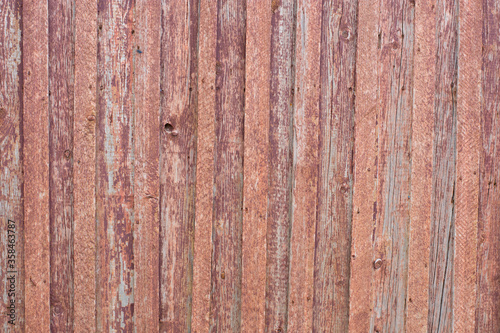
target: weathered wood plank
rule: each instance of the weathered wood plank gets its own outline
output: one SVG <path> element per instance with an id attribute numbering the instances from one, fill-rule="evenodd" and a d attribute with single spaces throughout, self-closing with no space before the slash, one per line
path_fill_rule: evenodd
<path id="1" fill-rule="evenodd" d="M 266 294 L 266 330 L 271 331 L 287 331 L 290 247 L 290 228 L 292 224 L 292 191 L 293 185 L 294 135 L 293 130 L 294 102 L 296 10 L 295 1 L 272 2 L 270 65 L 270 105 L 269 128 L 269 171 L 267 241 Z"/>
<path id="2" fill-rule="evenodd" d="M 48 60 L 49 106 L 49 189 L 50 231 L 50 294 L 51 330 L 69 332 L 73 331 L 73 202 L 73 122 L 74 100 L 74 20 L 73 16 L 74 6 L 73 1 L 69 0 L 62 1 L 48 0 L 48 8 L 49 56 Z"/>
<path id="3" fill-rule="evenodd" d="M 159 198 L 159 149 L 160 125 L 159 121 L 160 103 L 160 67 L 161 5 L 160 0 L 152 1 L 138 1 L 135 10 L 134 43 L 136 51 L 134 65 L 135 70 L 134 83 L 134 109 L 135 116 L 134 151 L 135 159 L 134 182 L 134 212 L 135 216 L 134 235 L 134 267 L 135 271 L 134 286 L 134 294 L 135 328 L 137 332 L 159 332 Z"/>
<path id="4" fill-rule="evenodd" d="M 23 1 L 23 78 L 24 82 L 23 109 L 23 147 L 24 179 L 25 273 L 25 328 L 27 332 L 50 332 L 50 263 L 49 208 L 49 141 L 48 122 L 49 118 L 48 97 L 48 2 Z"/>
<path id="5" fill-rule="evenodd" d="M 97 331 L 133 331 L 133 236 L 132 231 L 134 218 L 133 167 L 134 160 L 133 147 L 133 107 L 132 103 L 133 73 L 132 63 L 134 50 L 132 41 L 133 17 L 133 1 L 98 0 L 98 44 L 97 55 L 98 67 L 97 71 L 98 99 L 97 130 L 96 136 L 97 156 L 96 184 L 98 256 L 97 279 Z"/>
<path id="6" fill-rule="evenodd" d="M 455 188 L 456 134 L 456 100 L 458 33 L 457 27 L 458 19 L 458 3 L 454 0 L 439 0 L 436 4 L 436 47 L 435 51 L 436 57 L 434 105 L 434 116 L 435 120 L 434 129 L 432 179 L 431 212 L 431 232 L 429 270 L 429 305 L 428 332 L 451 332 L 452 328 L 453 256 L 454 252 Z"/>
<path id="7" fill-rule="evenodd" d="M 370 265 L 373 273 L 366 272 L 360 276 L 353 266 L 352 276 L 356 275 L 358 279 L 367 279 L 371 275 L 371 281 L 365 282 L 365 286 L 372 294 L 370 303 L 366 302 L 368 298 L 366 294 L 356 289 L 350 289 L 356 293 L 352 297 L 365 297 L 364 313 L 370 315 L 363 319 L 370 321 L 362 326 L 367 330 L 378 332 L 402 332 L 405 326 L 408 264 L 409 206 L 410 188 L 410 147 L 412 103 L 414 5 L 411 1 L 395 2 L 381 0 L 378 9 L 371 15 L 378 14 L 378 22 L 374 27 L 378 35 L 371 42 L 377 45 L 377 73 L 370 84 L 377 85 L 378 105 L 376 109 L 374 129 L 361 127 L 359 131 L 370 131 L 375 130 L 374 141 L 365 143 L 362 137 L 360 145 L 374 146 L 377 151 L 373 166 L 376 196 L 371 208 L 373 225 L 369 226 L 370 216 L 363 222 L 363 239 L 353 241 L 353 255 L 357 256 L 359 252 L 356 246 L 361 245 L 364 250 L 360 252 L 366 257 L 371 256 L 372 262 L 364 258 L 365 265 Z M 363 168 L 360 172 L 371 171 Z M 365 193 L 364 201 L 370 194 Z"/>
<path id="8" fill-rule="evenodd" d="M 215 93 L 216 63 L 215 56 L 217 33 L 217 2 L 209 0 L 200 0 L 199 34 L 203 37 L 199 39 L 198 90 L 198 121 L 196 171 L 195 228 L 193 270 L 193 289 L 192 332 L 196 333 L 207 332 L 209 328 L 210 302 L 211 267 L 212 234 L 214 163 L 215 124 Z"/>
<path id="9" fill-rule="evenodd" d="M 498 300 L 500 293 L 500 286 L 497 281 L 500 274 L 500 232 L 500 192 L 499 188 L 500 178 L 500 119 L 500 99 L 499 95 L 500 87 L 500 76 L 498 72 L 500 65 L 500 2 L 492 0 L 483 1 L 483 16 L 482 39 L 483 46 L 482 61 L 482 95 L 481 118 L 482 141 L 480 162 L 479 199 L 478 257 L 476 317 L 477 332 L 500 332 L 500 304 Z"/>
<path id="10" fill-rule="evenodd" d="M 214 191 L 212 238 L 213 242 L 212 257 L 212 279 L 210 332 L 240 331 L 241 323 L 241 268 L 243 201 L 243 154 L 245 67 L 245 39 L 246 25 L 245 0 L 218 0 L 217 5 L 217 20 L 215 120 L 214 175 Z"/>
<path id="11" fill-rule="evenodd" d="M 246 332 L 265 332 L 265 302 L 266 268 L 267 197 L 268 189 L 268 153 L 270 78 L 270 69 L 271 1 L 265 1 L 247 1 L 246 47 L 245 118 L 244 189 L 243 240 L 242 251 L 242 304 L 241 310 L 242 324 L 241 331 Z"/>
<path id="12" fill-rule="evenodd" d="M 22 102 L 22 36 L 21 0 L 2 1 L 0 5 L 0 64 L 0 125 L 0 247 L 0 306 L 2 313 L 0 320 L 0 328 L 4 332 L 24 332 L 24 293 L 23 248 L 23 224 L 24 226 L 22 195 L 23 191 L 23 149 Z"/>
<path id="13" fill-rule="evenodd" d="M 160 251 L 160 332 L 190 331 L 192 304 L 192 279 L 194 240 L 194 205 L 196 165 L 197 71 L 198 5 L 198 0 L 186 0 L 181 3 L 177 2 L 162 1 L 161 73 L 161 99 L 160 124 L 162 130 L 160 141 Z"/>
<path id="14" fill-rule="evenodd" d="M 96 328 L 96 226 L 95 222 L 96 210 L 95 206 L 96 146 L 96 120 L 97 42 L 97 2 L 92 0 L 75 1 L 75 39 L 74 97 L 73 186 L 74 204 L 73 218 L 74 270 L 74 332 L 95 332 Z"/>
<path id="15" fill-rule="evenodd" d="M 311 332 L 313 324 L 314 258 L 316 219 L 316 206 L 318 182 L 318 154 L 320 87 L 320 65 L 321 21 L 322 5 L 321 1 L 298 0 L 297 3 L 295 64 L 294 113 L 293 124 L 294 132 L 292 137 L 294 150 L 292 204 L 292 221 L 290 239 L 290 273 L 288 303 L 288 332 Z"/>
<path id="16" fill-rule="evenodd" d="M 459 20 L 458 87 L 457 93 L 456 176 L 456 210 L 455 233 L 455 258 L 454 264 L 453 327 L 453 332 L 473 332 L 475 328 L 477 248 L 479 183 L 479 166 L 481 139 L 481 79 L 482 57 L 482 22 L 483 16 L 482 1 L 460 0 Z"/>
<path id="17" fill-rule="evenodd" d="M 413 104 L 411 164 L 412 162 L 411 179 L 411 201 L 409 255 L 409 268 L 407 303 L 407 332 L 427 332 L 428 317 L 429 285 L 430 228 L 431 224 L 432 164 L 433 138 L 434 114 L 435 75 L 436 65 L 436 15 L 434 1 L 416 1 L 415 6 L 415 32 Z"/>
<path id="18" fill-rule="evenodd" d="M 323 1 L 321 41 L 321 54 L 320 71 L 321 75 L 320 116 L 319 120 L 320 128 L 319 151 L 320 161 L 318 189 L 318 217 L 316 229 L 315 267 L 314 288 L 314 314 L 313 331 L 347 332 L 348 328 L 349 312 L 349 287 L 351 240 L 353 165 L 355 72 L 356 50 L 356 14 L 358 1 L 352 0 L 341 1 L 335 0 Z"/>

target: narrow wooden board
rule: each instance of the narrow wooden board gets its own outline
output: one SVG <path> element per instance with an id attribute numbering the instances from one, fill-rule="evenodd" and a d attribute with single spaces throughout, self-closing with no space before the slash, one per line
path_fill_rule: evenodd
<path id="1" fill-rule="evenodd" d="M 73 147 L 73 181 L 74 209 L 73 213 L 74 279 L 74 332 L 87 332 L 92 333 L 96 331 L 96 226 L 95 222 L 96 212 L 95 204 L 96 164 L 96 97 L 97 89 L 96 85 L 97 77 L 97 2 L 92 0 L 75 1 L 75 5 L 74 70 L 74 124 L 73 130 L 74 136 Z"/>
<path id="2" fill-rule="evenodd" d="M 161 98 L 160 126 L 161 130 L 160 147 L 160 307 L 160 332 L 177 332 L 190 330 L 192 305 L 192 278 L 194 242 L 194 210 L 196 165 L 197 75 L 198 0 L 186 0 L 181 3 L 162 1 L 161 72 L 160 84 Z"/>
<path id="3" fill-rule="evenodd" d="M 199 30 L 202 37 L 199 39 L 198 62 L 198 115 L 196 175 L 195 231 L 193 269 L 193 289 L 192 332 L 197 333 L 209 331 L 211 267 L 212 231 L 214 164 L 215 122 L 215 93 L 216 63 L 215 57 L 217 33 L 217 2 L 209 0 L 200 0 Z"/>
<path id="4" fill-rule="evenodd" d="M 0 56 L 2 60 L 0 64 L 0 115 L 0 265 L 0 306 L 2 313 L 0 320 L 0 329 L 4 332 L 24 332 L 24 298 L 23 231 L 24 222 L 23 213 L 23 149 L 22 102 L 22 39 L 21 35 L 22 29 L 21 1 L 11 0 L 0 3 Z"/>
<path id="5" fill-rule="evenodd" d="M 411 176 L 411 217 L 410 228 L 407 303 L 408 307 L 406 328 L 408 332 L 427 332 L 428 317 L 429 285 L 430 228 L 431 224 L 432 165 L 433 131 L 429 129 L 434 128 L 434 105 L 436 58 L 436 33 L 428 33 L 436 31 L 436 15 L 434 1 L 416 1 L 415 7 L 414 83 L 413 90 L 412 145 L 411 156 L 412 165 Z"/>
<path id="6" fill-rule="evenodd" d="M 479 166 L 481 139 L 481 80 L 482 58 L 482 25 L 483 1 L 459 0 L 459 33 L 457 109 L 456 196 L 455 249 L 454 275 L 453 316 L 453 332 L 472 332 L 476 329 L 475 316 L 476 290 L 477 246 L 479 195 Z"/>
<path id="7" fill-rule="evenodd" d="M 479 195 L 478 255 L 476 318 L 477 332 L 500 332 L 500 304 L 498 300 L 500 289 L 497 278 L 500 274 L 500 218 L 500 150 L 500 100 L 498 92 L 500 91 L 500 76 L 497 71 L 500 66 L 500 13 L 498 9 L 498 2 L 493 0 L 483 1 L 482 56 L 482 90 L 481 123 L 482 139 L 480 164 Z"/>
<path id="8" fill-rule="evenodd" d="M 321 77 L 321 92 L 319 98 L 319 120 L 320 132 L 318 156 L 320 160 L 318 190 L 317 196 L 318 204 L 314 269 L 314 305 L 313 330 L 318 331 L 344 332 L 348 331 L 349 309 L 349 287 L 351 243 L 354 129 L 354 114 L 357 11 L 358 0 L 325 0 L 323 4 L 321 38 L 321 60 L 319 70 Z"/>
<path id="9" fill-rule="evenodd" d="M 74 100 L 74 8 L 73 1 L 69 0 L 62 1 L 48 0 L 48 8 L 49 56 L 48 60 L 49 90 L 49 194 L 50 226 L 50 300 L 51 330 L 69 332 L 73 330 L 73 200 L 73 122 Z"/>
<path id="10" fill-rule="evenodd" d="M 452 326 L 453 270 L 455 207 L 455 172 L 456 150 L 456 88 L 457 80 L 458 24 L 458 3 L 454 0 L 441 0 L 436 3 L 436 32 L 435 51 L 436 58 L 434 104 L 434 127 L 431 208 L 431 230 L 429 269 L 429 294 L 428 331 L 451 332 Z"/>
<path id="11" fill-rule="evenodd" d="M 242 254 L 242 303 L 241 307 L 242 327 L 242 332 L 265 332 L 265 301 L 266 267 L 267 198 L 268 188 L 268 153 L 270 80 L 270 69 L 271 1 L 247 1 L 246 49 L 245 116 L 244 191 L 243 237 Z"/>
<path id="12" fill-rule="evenodd" d="M 96 184 L 98 256 L 97 277 L 97 331 L 133 331 L 133 278 L 134 274 L 133 257 L 133 224 L 134 218 L 133 165 L 134 161 L 133 144 L 134 119 L 132 102 L 133 76 L 133 46 L 132 39 L 134 1 L 98 0 L 98 28 L 97 61 L 98 106 L 96 139 L 97 157 Z"/>
<path id="13" fill-rule="evenodd" d="M 134 297 L 135 327 L 136 332 L 152 333 L 159 331 L 159 196 L 159 143 L 160 127 L 159 123 L 160 101 L 160 67 L 161 5 L 160 0 L 152 1 L 137 1 L 135 11 L 134 42 L 135 48 L 134 75 L 134 111 L 135 115 L 134 152 L 135 158 L 134 181 L 134 216 L 135 220 L 134 231 Z"/>
<path id="14" fill-rule="evenodd" d="M 320 58 L 322 2 L 313 0 L 297 0 L 295 65 L 294 112 L 293 124 L 294 132 L 291 138 L 294 150 L 292 204 L 292 222 L 290 240 L 290 270 L 288 304 L 288 331 L 293 332 L 307 332 L 312 330 L 313 318 L 314 258 L 316 220 L 316 212 L 318 180 L 318 153 L 320 88 Z M 322 328 L 329 330 L 326 326 Z"/>
<path id="15" fill-rule="evenodd" d="M 49 133 L 48 123 L 49 119 L 48 96 L 48 2 L 25 1 L 22 8 L 23 22 L 23 78 L 24 82 L 23 111 L 23 146 L 24 180 L 25 270 L 25 331 L 30 332 L 50 332 L 50 268 L 49 203 Z"/>
<path id="16" fill-rule="evenodd" d="M 212 238 L 213 242 L 212 255 L 212 270 L 210 332 L 241 331 L 241 277 L 243 200 L 243 135 L 244 131 L 245 45 L 246 19 L 245 0 L 218 0 L 217 25 L 215 101 L 215 126 L 213 212 Z"/>

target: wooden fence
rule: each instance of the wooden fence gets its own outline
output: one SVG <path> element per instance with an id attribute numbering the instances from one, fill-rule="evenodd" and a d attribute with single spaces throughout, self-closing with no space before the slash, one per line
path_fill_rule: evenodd
<path id="1" fill-rule="evenodd" d="M 0 9 L 0 328 L 6 332 L 355 332 L 500 332 L 500 137 L 500 2 L 496 0 L 103 0 L 1 0 Z"/>

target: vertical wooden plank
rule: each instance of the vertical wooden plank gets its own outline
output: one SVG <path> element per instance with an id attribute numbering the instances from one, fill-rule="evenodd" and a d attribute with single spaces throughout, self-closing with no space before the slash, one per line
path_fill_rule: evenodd
<path id="1" fill-rule="evenodd" d="M 132 72 L 133 48 L 132 39 L 134 1 L 98 0 L 98 72 L 97 82 L 99 91 L 98 98 L 97 131 L 96 135 L 97 155 L 96 186 L 98 251 L 97 284 L 97 331 L 133 331 L 133 236 L 132 231 L 134 218 L 133 173 L 134 156 L 133 151 L 133 120 L 132 91 L 133 79 Z"/>
<path id="2" fill-rule="evenodd" d="M 290 246 L 290 231 L 292 223 L 292 209 L 293 169 L 294 151 L 295 147 L 293 129 L 294 110 L 295 48 L 296 18 L 296 1 L 274 1 L 271 6 L 272 14 L 271 22 L 270 97 L 269 137 L 269 179 L 268 202 L 267 239 L 266 295 L 266 329 L 272 331 L 287 331 Z"/>
<path id="3" fill-rule="evenodd" d="M 500 332 L 500 304 L 497 299 L 500 294 L 500 286 L 497 281 L 500 274 L 500 232 L 500 193 L 499 189 L 500 175 L 500 116 L 500 100 L 498 92 L 500 91 L 500 76 L 498 72 L 500 65 L 500 2 L 492 0 L 483 1 L 482 55 L 482 94 L 481 117 L 482 142 L 480 163 L 479 196 L 478 261 L 477 279 L 476 332 Z"/>
<path id="4" fill-rule="evenodd" d="M 215 119 L 215 93 L 216 63 L 215 56 L 217 32 L 217 2 L 209 0 L 200 0 L 199 11 L 199 33 L 202 37 L 199 41 L 198 57 L 199 61 L 198 70 L 198 121 L 196 171 L 196 187 L 194 253 L 193 266 L 193 291 L 192 332 L 196 333 L 207 332 L 209 328 L 210 302 L 211 266 L 213 185 L 214 165 Z"/>
<path id="5" fill-rule="evenodd" d="M 242 252 L 242 304 L 241 310 L 242 324 L 241 331 L 246 332 L 265 332 L 266 245 L 267 217 L 268 167 L 269 102 L 270 94 L 270 56 L 271 18 L 271 1 L 247 1 L 246 51 L 245 113 L 244 194 L 243 237 Z"/>
<path id="6" fill-rule="evenodd" d="M 361 147 L 359 153 L 364 154 L 370 148 L 377 151 L 372 165 L 366 165 L 361 161 L 361 168 L 356 167 L 356 176 L 360 171 L 374 175 L 369 186 L 360 183 L 360 189 L 364 195 L 361 199 L 355 194 L 355 216 L 361 209 L 359 201 L 374 196 L 371 207 L 361 207 L 371 213 L 363 212 L 364 220 L 353 222 L 363 224 L 353 230 L 352 255 L 363 257 L 355 260 L 352 270 L 353 279 L 367 279 L 365 283 L 353 282 L 352 295 L 356 308 L 351 307 L 352 331 L 400 332 L 405 329 L 408 256 L 410 178 L 410 146 L 412 103 L 414 5 L 411 1 L 396 2 L 381 0 L 377 9 L 372 14 L 378 13 L 378 23 L 370 27 L 378 33 L 369 42 L 376 45 L 376 59 L 377 75 L 367 84 L 376 85 L 377 104 L 373 116 L 369 110 L 367 117 L 372 117 L 374 128 L 365 128 L 364 113 L 362 109 L 355 119 L 363 121 L 363 126 L 359 126 L 358 132 L 375 132 L 371 140 L 366 141 L 362 133 L 357 141 Z M 372 296 L 367 295 L 358 288 L 366 288 Z M 362 263 L 367 266 L 358 271 L 356 266 Z M 360 34 L 364 33 L 365 26 L 360 24 Z M 360 52 L 366 52 L 364 45 L 360 45 Z M 361 85 L 358 91 L 368 87 Z M 355 321 L 366 321 L 362 325 Z M 355 318 L 363 314 L 365 318 Z M 360 22 L 365 18 L 360 15 Z M 359 11 L 365 10 L 362 5 Z M 375 194 L 370 193 L 373 187 Z"/>
<path id="7" fill-rule="evenodd" d="M 246 0 L 218 0 L 217 5 L 217 19 L 215 119 L 214 173 L 212 238 L 213 242 L 211 274 L 212 278 L 210 332 L 240 331 L 241 323 L 241 269 L 243 197 L 243 155 L 245 64 Z"/>
<path id="8" fill-rule="evenodd" d="M 293 183 L 292 220 L 290 240 L 290 274 L 288 304 L 288 331 L 293 332 L 304 332 L 311 331 L 313 326 L 314 247 L 315 241 L 317 187 L 318 171 L 318 157 L 320 77 L 320 54 L 322 1 L 299 0 L 297 3 L 295 64 L 294 113 L 293 123 L 294 133 L 290 140 L 294 140 Z M 328 330 L 326 326 L 321 329 Z"/>
<path id="9" fill-rule="evenodd" d="M 73 156 L 74 208 L 73 215 L 74 231 L 73 237 L 74 251 L 74 328 L 75 332 L 95 332 L 96 328 L 96 226 L 95 222 L 96 212 L 95 204 L 96 148 L 96 116 L 97 44 L 97 2 L 92 0 L 75 1 L 75 31 L 74 106 L 74 128 Z"/>
<path id="10" fill-rule="evenodd" d="M 431 207 L 431 233 L 429 267 L 429 293 L 428 332 L 451 332 L 452 328 L 453 269 L 455 205 L 455 172 L 456 150 L 456 86 L 458 42 L 458 11 L 458 3 L 454 0 L 439 0 L 436 4 L 436 57 L 434 105 L 434 114 L 435 120 L 434 129 Z"/>
<path id="11" fill-rule="evenodd" d="M 161 27 L 161 4 L 159 0 L 153 1 L 138 1 L 135 10 L 135 22 L 134 33 L 136 50 L 134 68 L 135 73 L 134 100 L 135 119 L 134 150 L 135 159 L 134 182 L 134 212 L 135 216 L 134 235 L 134 266 L 135 270 L 134 291 L 135 331 L 140 332 L 159 332 L 159 142 L 160 128 L 159 123 L 160 101 L 160 49 Z"/>
<path id="12" fill-rule="evenodd" d="M 2 60 L 0 64 L 0 115 L 0 245 L 0 306 L 2 313 L 0 320 L 0 327 L 3 332 L 24 332 L 24 293 L 23 250 L 23 175 L 23 167 L 22 84 L 22 36 L 21 1 L 11 0 L 0 3 L 0 56 Z"/>
<path id="13" fill-rule="evenodd" d="M 160 250 L 160 332 L 189 331 L 191 326 L 193 250 L 194 222 L 194 205 L 196 161 L 197 63 L 198 14 L 198 0 L 186 0 L 181 3 L 162 0 L 161 72 L 161 101 L 160 124 L 162 131 L 160 141 Z"/>
<path id="14" fill-rule="evenodd" d="M 49 200 L 49 168 L 48 93 L 48 2 L 32 1 L 23 1 L 23 70 L 24 86 L 23 109 L 24 146 L 23 151 L 24 161 L 24 178 L 25 272 L 25 328 L 27 332 L 50 332 L 50 297 Z"/>
<path id="15" fill-rule="evenodd" d="M 72 0 L 60 1 L 48 0 L 49 59 L 48 71 L 49 79 L 49 173 L 50 247 L 50 299 L 51 331 L 73 332 L 73 162 L 73 128 L 74 84 L 74 9 Z"/>
<path id="16" fill-rule="evenodd" d="M 409 255 L 409 259 L 407 327 L 407 332 L 427 332 L 429 301 L 429 272 L 431 208 L 433 132 L 434 120 L 434 106 L 436 58 L 435 47 L 436 32 L 435 1 L 416 1 L 415 6 L 415 34 L 413 103 L 411 167 L 411 201 Z"/>
<path id="17" fill-rule="evenodd" d="M 477 257 L 477 248 L 479 184 L 479 165 L 481 138 L 481 128 L 480 124 L 481 106 L 482 34 L 482 1 L 459 0 L 459 38 L 457 107 L 456 198 L 455 242 L 454 283 L 453 312 L 454 323 L 453 328 L 454 332 L 472 332 L 475 328 L 476 277 Z"/>
<path id="18" fill-rule="evenodd" d="M 319 152 L 320 160 L 318 190 L 318 207 L 316 232 L 313 329 L 317 331 L 346 332 L 348 328 L 349 312 L 349 287 L 351 240 L 353 165 L 355 73 L 357 22 L 356 17 L 358 1 L 352 0 L 327 0 L 323 2 L 321 41 L 321 58 L 319 72 L 321 76 L 320 114 L 319 121 L 320 127 Z"/>

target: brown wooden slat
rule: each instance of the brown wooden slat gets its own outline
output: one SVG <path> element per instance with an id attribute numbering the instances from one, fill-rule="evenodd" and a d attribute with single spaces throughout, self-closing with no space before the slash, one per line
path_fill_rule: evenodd
<path id="1" fill-rule="evenodd" d="M 434 129 L 431 210 L 431 232 L 429 270 L 429 307 L 428 332 L 452 332 L 452 297 L 453 281 L 454 227 L 455 213 L 454 208 L 455 182 L 456 140 L 456 87 L 458 39 L 457 28 L 457 18 L 458 3 L 454 0 L 441 0 L 436 3 L 436 52 L 434 115 L 435 120 Z"/>
<path id="2" fill-rule="evenodd" d="M 198 7 L 198 0 L 186 0 L 181 3 L 177 2 L 162 1 L 161 73 L 161 101 L 160 126 L 162 126 L 160 144 L 160 251 L 160 332 L 169 332 L 188 331 L 191 325 L 192 295 L 192 283 L 194 220 L 194 205 L 196 162 L 197 65 Z"/>
<path id="3" fill-rule="evenodd" d="M 49 64 L 49 194 L 50 224 L 50 300 L 51 330 L 56 332 L 60 331 L 73 332 L 73 194 L 73 130 L 74 84 L 74 37 L 73 2 L 69 0 L 63 1 L 48 0 Z"/>
<path id="4" fill-rule="evenodd" d="M 0 247 L 0 306 L 2 313 L 0 320 L 0 329 L 4 332 L 24 332 L 24 288 L 23 255 L 23 227 L 24 223 L 22 198 L 23 184 L 23 155 L 22 98 L 22 56 L 21 52 L 22 44 L 21 34 L 22 30 L 21 0 L 2 1 L 0 5 L 0 64 L 0 125 Z"/>
<path id="5" fill-rule="evenodd" d="M 193 333 L 205 332 L 209 331 L 211 266 L 213 188 L 215 127 L 215 56 L 217 32 L 217 2 L 209 0 L 200 0 L 200 21 L 199 30 L 202 37 L 199 42 L 198 107 L 198 130 L 197 137 L 196 182 L 195 237 L 193 267 L 193 294 L 192 329 Z"/>
<path id="6" fill-rule="evenodd" d="M 23 159 L 25 175 L 24 182 L 25 268 L 25 328 L 27 332 L 50 332 L 50 297 L 49 200 L 49 179 L 48 82 L 48 2 L 24 1 L 22 9 L 23 21 L 23 77 L 24 81 L 23 110 L 23 132 L 24 138 Z"/>
<path id="7" fill-rule="evenodd" d="M 73 191 L 74 199 L 73 223 L 74 265 L 74 332 L 96 332 L 96 259 L 95 188 L 96 164 L 95 157 L 96 135 L 96 85 L 97 75 L 96 71 L 97 61 L 97 2 L 92 0 L 75 1 L 75 33 L 74 104 L 73 179 L 74 187 Z"/>
<path id="8" fill-rule="evenodd" d="M 213 242 L 212 255 L 212 270 L 210 332 L 240 331 L 241 324 L 241 250 L 243 207 L 243 154 L 245 67 L 245 35 L 246 29 L 245 0 L 219 0 L 217 11 L 217 42 L 216 46 L 215 119 L 214 176 L 214 191 L 212 238 Z"/>
<path id="9" fill-rule="evenodd" d="M 160 68 L 161 4 L 159 0 L 153 1 L 138 1 L 135 10 L 134 42 L 136 51 L 135 62 L 134 110 L 135 114 L 134 151 L 135 158 L 134 183 L 134 216 L 135 220 L 134 231 L 134 295 L 135 329 L 139 332 L 159 332 L 159 176 L 159 145 L 160 125 L 159 121 L 160 101 Z"/>
<path id="10" fill-rule="evenodd" d="M 431 213 L 432 175 L 432 156 L 434 116 L 435 75 L 436 65 L 436 34 L 428 31 L 436 31 L 436 13 L 434 7 L 434 1 L 416 1 L 415 9 L 414 90 L 412 128 L 412 144 L 411 201 L 409 253 L 409 266 L 407 312 L 407 332 L 427 332 L 429 291 L 429 262 Z"/>
<path id="11" fill-rule="evenodd" d="M 321 19 L 322 5 L 321 1 L 298 0 L 297 3 L 295 64 L 294 113 L 293 123 L 294 135 L 291 139 L 294 143 L 294 178 L 292 210 L 293 214 L 290 238 L 290 270 L 288 304 L 288 332 L 308 332 L 312 330 L 313 320 L 314 254 L 316 220 L 316 205 L 318 180 L 318 151 L 320 80 L 320 65 Z"/>
<path id="12" fill-rule="evenodd" d="M 476 279 L 477 257 L 477 250 L 479 182 L 479 166 L 481 139 L 481 128 L 480 124 L 481 106 L 482 29 L 482 1 L 459 0 L 459 35 L 457 109 L 456 196 L 455 247 L 454 277 L 453 314 L 453 332 L 471 332 L 475 330 Z"/>
<path id="13" fill-rule="evenodd" d="M 270 69 L 271 1 L 247 1 L 246 49 L 245 115 L 244 194 L 243 236 L 242 253 L 242 303 L 241 308 L 242 332 L 265 332 L 265 302 L 266 268 L 267 197 L 268 189 L 268 153 L 270 78 Z"/>
<path id="14" fill-rule="evenodd" d="M 360 312 L 357 308 L 351 315 L 352 320 L 366 321 L 364 324 L 354 324 L 351 329 L 357 326 L 365 329 L 352 331 L 367 331 L 386 332 L 399 332 L 405 329 L 406 301 L 407 282 L 410 180 L 410 147 L 412 100 L 414 4 L 409 1 L 393 2 L 381 0 L 377 9 L 370 14 L 378 17 L 378 21 L 370 27 L 376 31 L 377 36 L 372 36 L 370 43 L 376 43 L 376 76 L 371 76 L 370 84 L 376 86 L 377 105 L 359 105 L 369 110 L 376 107 L 374 128 L 359 127 L 359 131 L 375 131 L 374 139 L 367 141 L 362 137 L 356 139 L 360 146 L 366 145 L 377 151 L 373 166 L 361 164 L 360 172 L 373 173 L 373 185 L 367 186 L 363 184 L 360 189 L 364 195 L 362 199 L 355 195 L 354 214 L 358 214 L 359 199 L 364 200 L 371 196 L 367 190 L 374 186 L 376 193 L 370 209 L 371 213 L 360 221 L 353 221 L 364 225 L 353 229 L 353 255 L 366 257 L 357 262 L 370 266 L 371 273 L 366 266 L 359 273 L 354 266 L 352 272 L 353 279 L 366 279 L 367 281 L 352 288 L 352 298 L 361 298 L 355 302 L 365 302 Z M 360 14 L 360 33 L 364 32 L 366 23 L 361 23 L 364 18 Z M 362 284 L 372 295 L 370 301 L 366 291 L 360 291 Z M 356 115 L 356 123 L 365 116 L 360 109 L 361 115 Z M 356 318 L 360 313 L 364 314 L 365 318 Z M 358 11 L 364 10 L 364 4 Z M 360 52 L 369 51 L 360 48 Z M 365 69 L 361 67 L 357 73 Z M 359 89 L 367 89 L 364 85 Z"/>
<path id="15" fill-rule="evenodd" d="M 132 63 L 134 50 L 132 41 L 133 17 L 133 1 L 102 0 L 98 1 L 98 43 L 97 56 L 98 66 L 97 75 L 98 93 L 97 136 L 97 175 L 96 184 L 98 256 L 97 279 L 97 331 L 133 331 L 133 236 L 132 231 L 134 218 L 133 213 L 134 204 L 133 187 L 133 129 L 133 107 L 132 103 L 133 73 Z"/>
<path id="16" fill-rule="evenodd" d="M 482 55 L 482 93 L 481 120 L 482 140 L 480 164 L 479 197 L 478 263 L 477 280 L 476 326 L 478 332 L 500 332 L 500 304 L 498 300 L 500 289 L 497 278 L 500 274 L 500 218 L 500 153 L 499 149 L 500 145 L 500 100 L 499 96 L 500 86 L 500 76 L 497 71 L 500 66 L 500 13 L 498 1 L 488 0 L 483 2 Z"/>
<path id="17" fill-rule="evenodd" d="M 323 2 L 321 41 L 321 59 L 319 72 L 321 76 L 320 111 L 319 122 L 320 126 L 319 153 L 320 161 L 318 191 L 318 219 L 316 229 L 315 273 L 314 286 L 314 310 L 313 329 L 317 331 L 346 332 L 348 328 L 349 312 L 349 285 L 351 240 L 353 167 L 354 111 L 356 44 L 356 14 L 358 2 L 354 0 L 331 0 Z"/>

